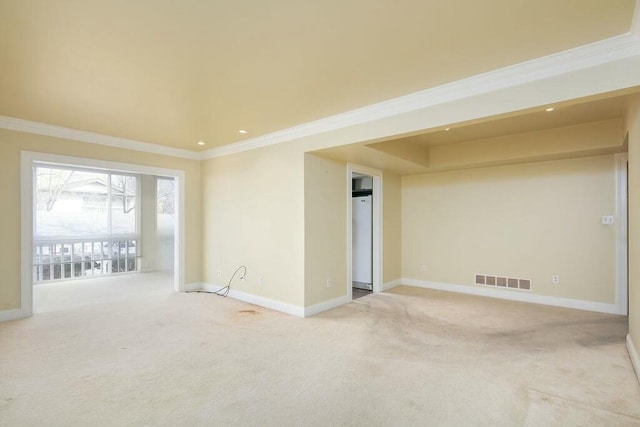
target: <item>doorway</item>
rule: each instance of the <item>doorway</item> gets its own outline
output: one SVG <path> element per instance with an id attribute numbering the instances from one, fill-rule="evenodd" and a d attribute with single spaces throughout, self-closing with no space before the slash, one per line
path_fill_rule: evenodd
<path id="1" fill-rule="evenodd" d="M 353 172 L 352 179 L 352 284 L 353 299 L 357 299 L 371 293 L 373 289 L 373 198 L 373 177 Z"/>
<path id="2" fill-rule="evenodd" d="M 357 165 L 349 164 L 347 170 L 347 217 L 347 289 L 347 293 L 350 300 L 359 298 L 374 292 L 381 292 L 382 284 L 382 172 L 377 170 Z"/>
<path id="3" fill-rule="evenodd" d="M 145 201 L 145 191 L 141 191 L 142 177 L 168 177 L 175 183 L 173 199 L 174 213 L 172 251 L 172 273 L 169 279 L 175 291 L 184 290 L 184 172 L 175 170 L 73 157 L 23 151 L 21 163 L 22 234 L 21 267 L 21 318 L 33 315 L 33 284 L 47 283 L 95 277 L 144 271 L 141 258 L 144 241 L 138 212 Z M 151 207 L 154 212 L 157 204 L 155 190 L 151 194 Z M 70 231 L 81 231 L 88 235 L 69 235 Z M 78 286 L 82 281 L 75 281 L 73 286 Z"/>

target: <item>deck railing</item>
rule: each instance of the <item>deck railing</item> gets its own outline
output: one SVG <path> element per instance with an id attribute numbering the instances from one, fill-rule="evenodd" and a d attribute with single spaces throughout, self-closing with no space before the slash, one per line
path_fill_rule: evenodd
<path id="1" fill-rule="evenodd" d="M 34 239 L 33 283 L 38 283 L 86 277 L 97 276 L 138 271 L 139 265 L 138 259 L 140 256 L 137 236 L 126 236 L 122 237 L 74 239 Z"/>

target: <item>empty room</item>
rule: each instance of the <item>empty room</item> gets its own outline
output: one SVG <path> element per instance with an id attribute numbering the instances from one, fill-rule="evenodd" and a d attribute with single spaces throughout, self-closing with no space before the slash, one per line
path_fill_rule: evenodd
<path id="1" fill-rule="evenodd" d="M 277 1 L 265 2 L 130 0 L 0 0 L 0 236 L 0 425 L 229 425 L 640 426 L 640 126 L 640 4 L 637 0 L 527 1 Z"/>

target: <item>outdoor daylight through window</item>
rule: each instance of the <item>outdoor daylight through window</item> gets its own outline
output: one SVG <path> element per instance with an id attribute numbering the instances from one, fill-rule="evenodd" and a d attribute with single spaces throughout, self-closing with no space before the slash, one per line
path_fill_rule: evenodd
<path id="1" fill-rule="evenodd" d="M 119 273 L 138 271 L 139 245 L 139 232 L 138 203 L 140 180 L 137 175 L 115 172 L 42 164 L 34 166 L 34 250 L 33 275 L 34 283 Z"/>

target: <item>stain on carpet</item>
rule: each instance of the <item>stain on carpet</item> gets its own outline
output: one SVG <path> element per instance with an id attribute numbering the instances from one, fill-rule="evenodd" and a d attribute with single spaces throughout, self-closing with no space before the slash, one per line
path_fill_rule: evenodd
<path id="1" fill-rule="evenodd" d="M 529 390 L 529 403 L 526 416 L 525 426 L 598 426 L 640 426 L 640 419 L 623 414 L 594 407 L 584 403 L 575 402 L 545 393 L 534 390 Z"/>

